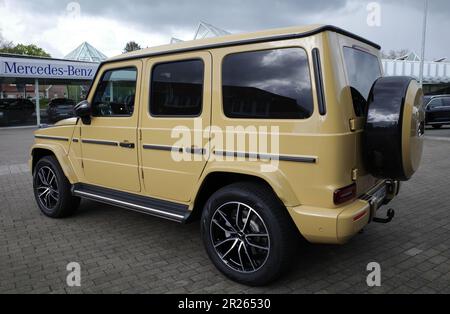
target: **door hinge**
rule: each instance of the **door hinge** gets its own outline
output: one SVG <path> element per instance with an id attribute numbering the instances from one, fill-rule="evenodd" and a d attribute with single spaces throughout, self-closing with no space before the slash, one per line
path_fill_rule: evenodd
<path id="1" fill-rule="evenodd" d="M 352 170 L 352 179 L 353 181 L 357 181 L 359 176 L 359 170 L 356 168 Z"/>
<path id="2" fill-rule="evenodd" d="M 352 120 L 351 118 L 349 122 L 350 126 L 350 130 L 353 132 L 356 131 L 356 121 L 353 117 Z"/>
<path id="3" fill-rule="evenodd" d="M 143 168 L 142 170 L 141 168 L 141 173 L 142 179 L 145 179 L 144 172 Z"/>
<path id="4" fill-rule="evenodd" d="M 84 161 L 82 159 L 81 164 L 81 166 L 84 170 Z"/>

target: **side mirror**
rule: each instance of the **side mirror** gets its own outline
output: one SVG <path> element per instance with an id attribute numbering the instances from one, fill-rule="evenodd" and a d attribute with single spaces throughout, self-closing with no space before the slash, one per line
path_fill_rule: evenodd
<path id="1" fill-rule="evenodd" d="M 91 107 L 90 103 L 86 100 L 81 102 L 74 107 L 75 116 L 80 118 L 82 120 L 83 124 L 90 125 L 91 123 Z"/>

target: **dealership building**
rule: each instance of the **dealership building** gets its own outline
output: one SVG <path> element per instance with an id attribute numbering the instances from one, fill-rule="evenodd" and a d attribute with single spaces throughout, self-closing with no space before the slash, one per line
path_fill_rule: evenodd
<path id="1" fill-rule="evenodd" d="M 94 77 L 100 62 L 108 58 L 88 43 L 85 42 L 62 59 L 35 57 L 5 54 L 0 54 L 0 127 L 35 125 L 46 123 L 48 104 L 52 99 L 70 99 L 76 102 L 82 99 L 85 95 Z"/>
<path id="2" fill-rule="evenodd" d="M 423 76 L 423 87 L 425 94 L 430 95 L 450 94 L 450 62 L 446 62 L 446 58 L 442 58 L 434 61 L 424 61 Z M 386 59 L 382 60 L 383 69 L 386 76 L 411 76 L 419 80 L 420 78 L 420 71 L 421 61 L 419 56 L 416 53 L 412 52 L 404 56 L 394 60 Z"/>

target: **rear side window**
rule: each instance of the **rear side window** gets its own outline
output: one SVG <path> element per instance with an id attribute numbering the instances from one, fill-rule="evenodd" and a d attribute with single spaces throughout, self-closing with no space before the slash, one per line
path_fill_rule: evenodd
<path id="1" fill-rule="evenodd" d="M 184 61 L 157 64 L 153 69 L 152 74 L 150 104 L 150 111 L 153 116 L 161 116 L 165 117 L 170 116 L 174 117 L 181 116 L 199 116 L 202 110 L 204 72 L 204 64 L 202 60 L 188 60 Z"/>
<path id="2" fill-rule="evenodd" d="M 301 48 L 285 48 L 279 49 L 238 53 L 229 55 L 224 59 L 222 69 L 223 91 L 223 107 L 225 115 L 230 118 L 271 119 L 305 119 L 311 116 L 314 109 L 309 66 L 306 51 Z"/>
<path id="3" fill-rule="evenodd" d="M 445 97 L 444 99 L 443 97 L 443 106 L 446 107 L 450 107 L 450 99 L 449 97 Z"/>
<path id="4" fill-rule="evenodd" d="M 123 68 L 125 69 L 110 70 L 105 72 L 97 88 L 92 106 L 93 116 L 98 117 L 126 117 L 133 116 L 135 99 L 137 74 L 136 68 Z"/>
<path id="5" fill-rule="evenodd" d="M 378 57 L 367 52 L 357 49 L 348 47 L 344 47 L 344 57 L 347 71 L 348 79 L 351 89 L 355 114 L 359 117 L 365 116 L 367 111 L 367 103 L 371 89 L 376 80 L 382 76 L 381 70 Z"/>

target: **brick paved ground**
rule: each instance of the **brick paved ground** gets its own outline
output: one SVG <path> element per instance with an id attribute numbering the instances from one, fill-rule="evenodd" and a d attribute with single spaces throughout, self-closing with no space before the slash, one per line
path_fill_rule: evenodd
<path id="1" fill-rule="evenodd" d="M 0 171 L 0 293 L 227 293 L 437 293 L 450 293 L 450 141 L 428 139 L 422 168 L 413 180 L 404 185 L 400 197 L 391 204 L 397 211 L 397 217 L 388 225 L 372 224 L 345 246 L 319 246 L 304 244 L 295 262 L 296 268 L 285 277 L 268 288 L 251 288 L 234 283 L 226 279 L 212 266 L 205 253 L 200 239 L 198 223 L 181 225 L 119 209 L 85 201 L 75 217 L 62 220 L 52 220 L 44 217 L 38 210 L 33 199 L 30 175 L 22 172 Z M 0 130 L 0 166 L 20 165 L 26 162 L 26 154 L 30 140 L 30 130 L 20 130 L 10 131 Z M 366 264 L 374 261 L 380 263 L 382 268 L 382 288 L 368 288 L 366 284 Z M 66 284 L 66 265 L 70 262 L 80 262 L 82 269 L 82 288 L 68 288 Z M 450 137 L 450 130 L 439 131 L 438 137 Z M 435 136 L 431 130 L 428 135 Z"/>

